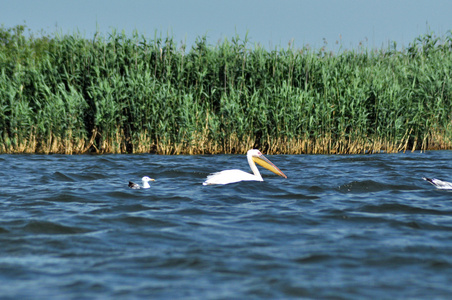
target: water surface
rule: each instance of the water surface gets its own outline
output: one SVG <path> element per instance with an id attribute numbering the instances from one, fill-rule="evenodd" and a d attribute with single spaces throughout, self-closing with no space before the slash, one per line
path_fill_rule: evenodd
<path id="1" fill-rule="evenodd" d="M 71 156 L 61 155 L 0 155 L 0 279 L 2 283 L 0 298 L 41 298 L 68 299 L 91 298 L 140 299 L 144 297 L 168 299 L 331 298 L 337 299 L 370 298 L 447 298 L 452 292 L 452 192 L 438 190 L 421 179 L 424 175 L 452 181 L 452 151 L 435 151 L 425 153 L 362 155 L 282 155 L 266 156 L 289 177 L 285 179 L 261 169 L 265 182 L 246 182 L 222 186 L 202 186 L 208 173 L 233 168 L 249 171 L 245 155 L 183 156 L 134 155 Z M 131 190 L 126 186 L 129 180 L 138 182 L 145 175 L 155 178 L 148 190 Z"/>

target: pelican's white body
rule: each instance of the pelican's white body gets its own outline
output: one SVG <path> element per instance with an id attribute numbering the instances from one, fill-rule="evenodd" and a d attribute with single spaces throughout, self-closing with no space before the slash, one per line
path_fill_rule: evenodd
<path id="1" fill-rule="evenodd" d="M 259 150 L 252 149 L 247 152 L 247 160 L 250 167 L 253 173 L 248 173 L 238 169 L 226 170 L 214 173 L 208 176 L 206 180 L 202 185 L 227 184 L 234 183 L 244 181 L 264 181 L 255 163 L 256 162 L 278 175 L 287 178 L 279 169 L 266 158 L 262 154 Z"/>

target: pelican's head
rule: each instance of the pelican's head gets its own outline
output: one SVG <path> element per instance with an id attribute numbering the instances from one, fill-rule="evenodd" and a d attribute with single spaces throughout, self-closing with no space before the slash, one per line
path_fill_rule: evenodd
<path id="1" fill-rule="evenodd" d="M 142 177 L 142 181 L 145 182 L 154 181 L 156 180 L 147 176 L 143 176 L 145 177 Z"/>
<path id="2" fill-rule="evenodd" d="M 287 178 L 287 176 L 277 167 L 260 152 L 260 151 L 256 149 L 252 149 L 247 152 L 247 157 L 252 159 L 254 162 L 278 175 L 282 177 Z"/>

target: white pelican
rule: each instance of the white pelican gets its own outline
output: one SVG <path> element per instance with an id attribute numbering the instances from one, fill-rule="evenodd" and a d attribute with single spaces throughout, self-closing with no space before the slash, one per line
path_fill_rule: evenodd
<path id="1" fill-rule="evenodd" d="M 452 189 L 452 183 L 440 180 L 433 178 L 429 178 L 423 177 L 423 179 L 429 182 L 433 185 L 437 187 L 439 189 Z"/>
<path id="2" fill-rule="evenodd" d="M 151 181 L 155 181 L 156 180 L 147 176 L 143 176 L 142 179 L 143 186 L 138 185 L 140 184 L 134 183 L 130 181 L 129 182 L 128 186 L 133 189 L 139 189 L 141 188 L 146 189 L 150 188 L 149 182 Z"/>
<path id="3" fill-rule="evenodd" d="M 256 163 L 282 177 L 287 178 L 287 176 L 265 157 L 258 149 L 252 149 L 247 152 L 247 159 L 250 167 L 253 172 L 253 174 L 248 173 L 237 169 L 226 170 L 209 175 L 203 185 L 224 184 L 234 183 L 242 181 L 263 181 L 262 177 L 255 163 Z"/>

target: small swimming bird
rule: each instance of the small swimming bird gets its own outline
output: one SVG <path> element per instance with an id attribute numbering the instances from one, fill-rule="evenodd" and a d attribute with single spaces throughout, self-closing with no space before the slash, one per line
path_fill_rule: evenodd
<path id="1" fill-rule="evenodd" d="M 255 163 L 256 163 L 282 177 L 287 178 L 285 174 L 264 156 L 258 149 L 252 149 L 247 152 L 247 159 L 250 167 L 253 172 L 253 174 L 248 173 L 237 169 L 226 170 L 209 175 L 203 185 L 223 184 L 227 184 L 234 183 L 242 181 L 263 181 L 263 179 Z"/>
<path id="2" fill-rule="evenodd" d="M 151 181 L 155 181 L 156 180 L 147 176 L 143 176 L 142 179 L 143 186 L 140 186 L 139 184 L 129 181 L 128 187 L 134 189 L 138 189 L 143 188 L 141 189 L 146 189 L 150 188 L 149 182 Z"/>
<path id="3" fill-rule="evenodd" d="M 438 188 L 439 189 L 452 189 L 452 183 L 440 180 L 434 178 L 430 178 L 424 177 L 422 178 Z"/>

